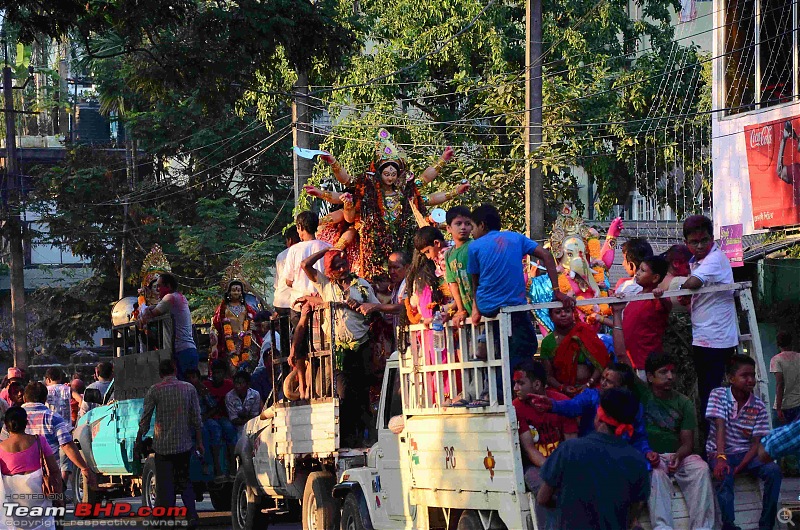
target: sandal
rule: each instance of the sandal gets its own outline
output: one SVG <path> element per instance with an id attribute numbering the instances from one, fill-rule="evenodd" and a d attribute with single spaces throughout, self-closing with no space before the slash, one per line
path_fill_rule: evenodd
<path id="1" fill-rule="evenodd" d="M 465 407 L 469 405 L 470 401 L 462 398 L 456 401 L 452 402 L 450 406 L 453 407 Z"/>
<path id="2" fill-rule="evenodd" d="M 481 408 L 486 407 L 490 405 L 489 401 L 485 399 L 477 399 L 465 405 L 467 409 L 468 408 Z"/>

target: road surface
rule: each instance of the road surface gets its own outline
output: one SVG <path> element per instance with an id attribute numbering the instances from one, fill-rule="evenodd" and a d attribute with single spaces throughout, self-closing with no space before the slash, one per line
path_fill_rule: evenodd
<path id="1" fill-rule="evenodd" d="M 150 528 L 143 520 L 134 518 L 116 520 L 110 519 L 102 519 L 88 520 L 77 518 L 72 515 L 68 515 L 65 522 L 65 529 L 76 529 L 119 530 L 125 528 Z M 200 527 L 204 530 L 229 530 L 231 525 L 229 512 L 216 512 L 206 496 L 206 500 L 196 505 L 200 516 Z M 269 530 L 302 530 L 301 522 L 276 522 L 269 525 Z M 114 501 L 130 503 L 133 511 L 137 510 L 141 505 L 141 497 L 131 498 L 122 497 Z M 176 530 L 184 527 L 175 526 Z M 179 500 L 178 505 L 183 506 Z"/>

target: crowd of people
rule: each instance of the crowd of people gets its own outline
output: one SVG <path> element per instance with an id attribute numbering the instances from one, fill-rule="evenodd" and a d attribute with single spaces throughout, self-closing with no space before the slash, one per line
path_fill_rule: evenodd
<path id="1" fill-rule="evenodd" d="M 452 357 L 432 338 L 436 324 L 482 326 L 478 341 L 492 340 L 499 351 L 501 336 L 496 317 L 501 308 L 528 304 L 534 279 L 562 306 L 550 309 L 546 321 L 528 311 L 511 312 L 506 369 L 512 385 L 526 486 L 537 496 L 539 528 L 636 528 L 645 504 L 654 529 L 673 528 L 673 479 L 686 498 L 691 528 L 735 530 L 733 478 L 746 472 L 764 481 L 760 529 L 774 527 L 782 477 L 779 466 L 770 460 L 798 451 L 800 435 L 800 365 L 789 333 L 778 334 L 779 353 L 769 365 L 778 383 L 774 414 L 780 428 L 770 434 L 769 408 L 755 393 L 756 361 L 738 352 L 739 339 L 733 289 L 670 298 L 668 292 L 734 283 L 730 263 L 713 238 L 713 224 L 698 214 L 684 220 L 684 242 L 657 256 L 645 238 L 630 238 L 621 246 L 626 275 L 611 290 L 609 311 L 592 320 L 576 307 L 576 298 L 558 277 L 564 272 L 550 249 L 518 233 L 501 230 L 500 212 L 488 203 L 472 209 L 456 205 L 445 212 L 446 234 L 434 226 L 423 226 L 412 233 L 413 255 L 401 250 L 387 254 L 379 271 L 374 253 L 369 278 L 357 275 L 346 247 L 317 239 L 320 220 L 315 212 L 302 211 L 285 234 L 286 250 L 278 254 L 273 311 L 257 311 L 245 302 L 246 282 L 231 278 L 217 316 L 221 337 L 210 360 L 209 377 L 200 372 L 188 306 L 173 275 L 162 271 L 155 283 L 161 299 L 141 309 L 140 324 L 168 312 L 175 321 L 175 356 L 159 365 L 161 381 L 147 391 L 136 446 L 138 455 L 155 414 L 154 450 L 157 470 L 165 486 L 158 489 L 158 505 L 171 505 L 179 492 L 194 523 L 197 517 L 189 474 L 191 453 L 198 452 L 218 482 L 229 481 L 235 473 L 234 448 L 246 422 L 260 414 L 265 403 L 319 398 L 321 364 L 313 355 L 312 312 L 331 330 L 332 389 L 339 399 L 341 447 L 367 447 L 373 439 L 373 404 L 388 355 L 416 339 L 426 365 L 440 365 Z M 0 396 L 6 424 L 0 436 L 0 470 L 5 488 L 34 488 L 55 473 L 64 485 L 76 466 L 91 485 L 95 478 L 72 441 L 71 429 L 77 419 L 97 405 L 81 399 L 84 390 L 95 389 L 105 396 L 114 374 L 111 363 L 99 363 L 92 384 L 76 379 L 67 385 L 60 370 L 48 370 L 44 382 L 23 383 L 21 370 L 10 368 Z M 676 310 L 690 313 L 693 372 L 697 378 L 697 402 L 676 389 L 686 375 L 674 356 L 664 351 L 664 335 Z M 488 395 L 470 395 L 459 372 L 443 373 L 441 395 L 429 384 L 426 402 L 441 407 L 488 407 Z M 253 347 L 259 354 L 254 372 L 226 326 L 238 318 L 238 336 L 258 336 Z M 425 331 L 408 336 L 408 325 L 427 324 Z M 624 300 L 636 294 L 651 294 L 652 298 Z M 235 354 L 243 364 L 230 363 Z"/>
<path id="2" fill-rule="evenodd" d="M 417 229 L 412 258 L 401 252 L 389 256 L 389 276 L 368 281 L 353 274 L 346 253 L 314 238 L 316 216 L 306 211 L 297 216 L 301 244 L 287 238 L 288 251 L 276 279 L 276 292 L 286 285 L 293 289 L 280 313 L 300 322 L 305 308 L 334 303 L 336 344 L 347 344 L 338 361 L 342 383 L 336 387 L 344 405 L 341 426 L 343 444 L 367 445 L 368 382 L 377 375 L 375 357 L 388 351 L 371 331 L 371 322 L 383 321 L 432 324 L 440 317 L 456 326 L 496 316 L 501 307 L 526 304 L 527 283 L 537 266 L 550 282 L 552 297 L 564 306 L 548 311 L 553 327 L 538 346 L 536 321 L 529 312 L 512 312 L 508 370 L 512 376 L 526 486 L 538 494 L 542 508 L 537 515 L 542 528 L 632 528 L 638 526 L 637 506 L 647 505 L 653 528 L 673 528 L 673 478 L 686 498 L 691 528 L 735 528 L 733 477 L 748 472 L 764 481 L 760 528 L 774 527 L 781 482 L 780 468 L 769 460 L 760 440 L 769 433 L 769 407 L 755 395 L 755 360 L 738 353 L 739 336 L 733 290 L 667 298 L 664 292 L 734 283 L 730 263 L 713 238 L 713 224 L 705 216 L 691 216 L 684 221 L 684 242 L 657 256 L 646 239 L 632 238 L 622 245 L 624 276 L 609 293 L 617 297 L 606 329 L 583 320 L 573 298 L 559 288 L 558 268 L 550 251 L 520 234 L 501 230 L 500 216 L 493 206 L 485 204 L 471 211 L 461 205 L 447 210 L 446 227 L 452 243 L 434 226 Z M 693 373 L 697 376 L 697 403 L 675 389 L 686 375 L 678 367 L 678 360 L 662 348 L 671 312 L 691 313 Z M 790 336 L 783 332 L 778 340 L 783 352 L 772 361 L 770 371 L 777 374 L 779 388 L 774 417 L 779 423 L 790 422 L 798 415 L 800 383 Z M 488 405 L 483 397 L 464 394 L 461 380 L 444 373 L 444 407 Z M 446 352 L 435 351 L 428 336 L 425 364 L 447 363 Z M 290 359 L 293 366 L 308 364 L 294 339 Z M 625 296 L 652 294 L 652 299 L 625 302 Z M 389 297 L 378 301 L 377 292 L 385 290 Z M 597 473 L 595 482 L 587 477 L 587 469 Z"/>
<path id="3" fill-rule="evenodd" d="M 30 380 L 21 368 L 10 367 L 0 386 L 0 416 L 3 426 L 0 436 L 0 498 L 16 493 L 20 506 L 37 507 L 61 506 L 71 500 L 66 493 L 71 474 L 76 471 L 84 475 L 84 483 L 88 487 L 96 486 L 96 477 L 78 449 L 72 437 L 72 429 L 82 412 L 83 396 L 86 385 L 80 374 L 76 373 L 70 382 L 65 382 L 65 374 L 55 367 L 45 371 L 44 382 Z M 46 528 L 56 524 L 52 515 L 19 518 L 6 514 L 4 524 L 29 528 Z M 111 363 L 99 363 L 96 373 L 106 368 Z M 42 492 L 51 494 L 42 500 Z"/>

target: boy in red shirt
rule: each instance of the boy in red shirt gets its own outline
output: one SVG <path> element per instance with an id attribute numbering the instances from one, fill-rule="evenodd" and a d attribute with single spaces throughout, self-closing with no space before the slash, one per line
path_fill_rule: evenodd
<path id="1" fill-rule="evenodd" d="M 652 256 L 642 260 L 636 272 L 635 280 L 642 290 L 639 294 L 651 293 L 657 298 L 653 300 L 642 300 L 629 302 L 624 308 L 624 316 L 618 307 L 614 307 L 614 331 L 615 351 L 626 353 L 619 356 L 621 361 L 628 363 L 634 368 L 641 379 L 646 380 L 644 373 L 645 361 L 650 353 L 663 351 L 663 339 L 672 305 L 670 300 L 661 298 L 664 291 L 658 286 L 667 274 L 669 267 L 668 263 L 662 256 Z"/>
<path id="2" fill-rule="evenodd" d="M 543 365 L 539 362 L 532 361 L 521 364 L 513 373 L 514 392 L 516 396 L 512 403 L 515 409 L 519 427 L 519 436 L 523 462 L 525 483 L 535 495 L 541 486 L 540 470 L 548 458 L 558 446 L 560 442 L 577 436 L 578 425 L 575 419 L 547 412 L 538 412 L 530 402 L 534 396 L 546 396 L 553 400 L 567 400 L 567 397 L 551 389 L 546 389 L 547 373 Z M 556 515 L 554 511 L 537 505 L 536 510 L 537 528 L 554 528 Z"/>

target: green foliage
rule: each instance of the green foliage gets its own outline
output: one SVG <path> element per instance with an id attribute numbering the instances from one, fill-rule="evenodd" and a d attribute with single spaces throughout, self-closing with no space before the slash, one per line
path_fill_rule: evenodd
<path id="1" fill-rule="evenodd" d="M 353 173 L 363 171 L 371 158 L 372 140 L 378 127 L 385 124 L 409 152 L 417 172 L 433 161 L 445 144 L 457 147 L 457 168 L 448 170 L 431 187 L 445 190 L 465 176 L 475 184 L 467 202 L 492 201 L 501 205 L 506 225 L 520 229 L 524 221 L 525 109 L 525 7 L 523 2 L 486 3 L 475 0 L 452 0 L 444 3 L 431 0 L 369 0 L 361 3 L 366 28 L 364 54 L 354 57 L 332 90 L 319 89 L 315 95 L 320 106 L 328 106 L 333 117 L 333 130 L 323 143 Z M 680 8 L 672 0 L 644 0 L 637 4 L 646 16 L 638 22 L 628 16 L 628 3 L 620 0 L 599 3 L 570 0 L 544 4 L 543 145 L 531 160 L 546 175 L 545 196 L 549 221 L 562 199 L 575 199 L 577 181 L 569 168 L 580 165 L 595 182 L 598 194 L 596 205 L 602 215 L 626 200 L 636 187 L 678 208 L 694 196 L 694 187 L 684 185 L 682 174 L 708 173 L 708 151 L 696 160 L 682 160 L 674 145 L 679 138 L 700 153 L 709 143 L 708 115 L 696 114 L 710 110 L 710 62 L 695 50 L 674 43 L 669 8 Z M 328 168 L 319 163 L 314 176 L 318 183 L 330 177 Z M 664 87 L 685 97 L 667 98 Z M 666 174 L 666 180 L 651 177 Z"/>
<path id="2" fill-rule="evenodd" d="M 69 34 L 78 46 L 77 70 L 95 81 L 103 113 L 119 122 L 128 153 L 138 153 L 131 166 L 122 155 L 73 146 L 64 165 L 42 171 L 32 205 L 52 227 L 47 241 L 88 259 L 96 274 L 93 283 L 105 286 L 104 295 L 95 298 L 101 306 L 116 298 L 116 283 L 120 270 L 120 249 L 124 240 L 126 248 L 126 293 L 134 294 L 141 262 L 154 243 L 161 244 L 188 297 L 199 304 L 196 317 L 206 317 L 219 300 L 219 282 L 224 268 L 237 258 L 241 259 L 256 291 L 267 291 L 265 272 L 282 246 L 279 230 L 289 222 L 291 191 L 286 175 L 291 175 L 290 94 L 295 68 L 308 68 L 317 79 L 330 69 L 341 67 L 356 44 L 357 19 L 351 3 L 335 1 L 244 0 L 234 3 L 197 0 L 115 0 L 70 6 L 53 17 L 46 6 L 24 0 L 9 11 L 9 26 L 19 29 L 19 39 L 28 43 L 42 33 L 55 37 Z M 47 296 L 73 297 L 64 305 L 76 310 L 85 325 L 94 325 L 72 293 L 52 291 Z M 107 321 L 108 310 L 97 313 Z M 128 205 L 128 217 L 123 216 L 123 206 Z"/>
<path id="3" fill-rule="evenodd" d="M 789 247 L 785 249 L 785 257 L 789 258 L 800 259 L 800 245 L 796 244 Z"/>

